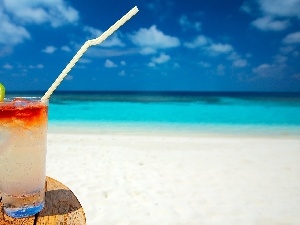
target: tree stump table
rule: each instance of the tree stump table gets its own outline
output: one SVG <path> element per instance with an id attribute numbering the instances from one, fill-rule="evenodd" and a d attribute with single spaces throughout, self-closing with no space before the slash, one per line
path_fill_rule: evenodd
<path id="1" fill-rule="evenodd" d="M 80 203 L 76 197 L 70 189 L 61 183 L 54 179 L 47 177 L 46 180 L 46 184 L 45 205 L 42 211 L 34 216 L 20 219 L 12 218 L 6 215 L 3 210 L 2 202 L 0 200 L 0 205 L 1 209 L 0 214 L 0 225 L 50 225 L 54 224 L 75 225 L 86 225 L 86 220 L 84 211 Z"/>

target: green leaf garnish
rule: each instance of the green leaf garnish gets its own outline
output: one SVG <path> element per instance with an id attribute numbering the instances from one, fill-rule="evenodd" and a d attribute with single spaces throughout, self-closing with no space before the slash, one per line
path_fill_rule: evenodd
<path id="1" fill-rule="evenodd" d="M 0 101 L 3 101 L 5 96 L 5 89 L 4 85 L 0 83 Z"/>

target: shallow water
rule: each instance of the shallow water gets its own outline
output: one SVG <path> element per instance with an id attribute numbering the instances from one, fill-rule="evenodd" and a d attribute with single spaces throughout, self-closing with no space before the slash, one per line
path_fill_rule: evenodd
<path id="1" fill-rule="evenodd" d="M 300 94 L 290 93 L 197 93 L 177 92 L 169 93 L 147 92 L 59 92 L 51 96 L 49 111 L 49 122 L 50 126 L 59 124 L 81 126 L 90 126 L 106 128 L 111 127 L 117 127 L 164 128 L 192 130 L 212 131 L 220 131 L 229 130 L 238 132 L 243 131 L 256 130 L 279 133 L 285 132 L 300 133 Z"/>

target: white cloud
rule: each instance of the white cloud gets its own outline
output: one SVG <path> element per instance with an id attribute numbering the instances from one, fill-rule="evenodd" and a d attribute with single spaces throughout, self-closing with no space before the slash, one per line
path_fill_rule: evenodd
<path id="1" fill-rule="evenodd" d="M 124 70 L 123 70 L 119 72 L 119 76 L 125 76 L 126 74 Z"/>
<path id="2" fill-rule="evenodd" d="M 71 51 L 70 47 L 66 46 L 62 46 L 61 49 L 62 50 L 66 52 L 71 52 Z"/>
<path id="3" fill-rule="evenodd" d="M 285 66 L 285 65 L 266 64 L 265 64 L 262 64 L 257 67 L 253 69 L 253 72 L 257 74 L 262 77 L 264 77 L 279 76 L 279 75 L 282 71 Z"/>
<path id="4" fill-rule="evenodd" d="M 228 55 L 227 59 L 231 61 L 232 61 L 232 66 L 236 68 L 239 68 L 246 67 L 248 64 L 247 60 L 244 59 L 238 54 L 234 51 L 233 51 Z M 250 57 L 249 54 L 248 57 Z M 246 56 L 247 58 L 247 55 Z"/>
<path id="5" fill-rule="evenodd" d="M 166 53 L 162 53 L 157 57 L 152 57 L 150 64 L 149 62 L 148 65 L 150 67 L 155 67 L 157 63 L 158 64 L 162 64 L 165 63 L 171 59 L 171 57 L 170 56 L 165 54 Z"/>
<path id="6" fill-rule="evenodd" d="M 157 52 L 156 48 L 149 47 L 145 47 L 140 50 L 140 54 L 145 55 L 155 54 Z"/>
<path id="7" fill-rule="evenodd" d="M 250 14 L 256 12 L 256 8 L 258 7 L 263 14 L 264 15 L 266 15 L 276 17 L 296 17 L 300 18 L 299 12 L 300 10 L 300 0 L 254 0 L 256 1 L 250 0 L 246 0 L 241 7 L 241 10 L 245 12 Z"/>
<path id="8" fill-rule="evenodd" d="M 157 65 L 153 62 L 149 62 L 148 65 L 150 67 L 155 67 Z"/>
<path id="9" fill-rule="evenodd" d="M 125 46 L 125 45 L 120 39 L 117 34 L 116 32 L 115 34 L 114 34 L 109 37 L 102 43 L 101 44 L 102 47 L 110 47 L 117 46 L 121 47 Z"/>
<path id="10" fill-rule="evenodd" d="M 253 69 L 253 72 L 259 75 L 264 76 L 269 76 L 270 71 L 272 71 L 273 66 L 269 64 L 261 64 L 261 65 Z"/>
<path id="11" fill-rule="evenodd" d="M 280 48 L 280 52 L 283 54 L 288 54 L 294 51 L 294 46 L 288 45 L 286 46 L 284 46 Z"/>
<path id="12" fill-rule="evenodd" d="M 107 68 L 113 68 L 118 66 L 113 62 L 110 60 L 108 58 L 105 62 L 104 66 Z"/>
<path id="13" fill-rule="evenodd" d="M 195 31 L 200 31 L 201 29 L 201 23 L 199 22 L 192 23 L 191 20 L 190 22 L 186 15 L 182 15 L 179 19 L 178 21 L 180 25 L 181 25 L 183 30 L 192 29 L 197 30 Z"/>
<path id="14" fill-rule="evenodd" d="M 73 80 L 73 76 L 68 74 L 64 79 L 69 81 Z"/>
<path id="15" fill-rule="evenodd" d="M 234 61 L 233 62 L 233 67 L 239 68 L 246 67 L 248 63 L 247 64 L 247 60 L 242 59 L 238 59 Z"/>
<path id="16" fill-rule="evenodd" d="M 203 67 L 206 68 L 210 67 L 212 65 L 208 63 L 203 61 L 200 61 L 198 64 Z"/>
<path id="17" fill-rule="evenodd" d="M 39 69 L 45 68 L 44 67 L 44 65 L 43 64 L 39 64 L 35 67 Z"/>
<path id="18" fill-rule="evenodd" d="M 290 22 L 287 20 L 277 20 L 270 16 L 264 16 L 266 17 L 259 18 L 253 21 L 251 24 L 255 27 L 261 30 L 266 31 L 281 31 L 286 29 L 290 26 Z"/>
<path id="19" fill-rule="evenodd" d="M 125 66 L 127 64 L 124 60 L 119 63 L 123 66 Z"/>
<path id="20" fill-rule="evenodd" d="M 145 52 L 150 53 L 155 53 L 157 49 L 162 49 L 178 47 L 180 45 L 180 41 L 177 37 L 173 37 L 165 34 L 161 31 L 157 29 L 155 25 L 154 25 L 149 28 L 150 29 L 144 28 L 142 28 L 136 32 L 132 35 L 130 35 L 131 42 L 143 49 L 141 53 L 145 54 Z"/>
<path id="21" fill-rule="evenodd" d="M 251 24 L 258 29 L 265 31 L 281 31 L 287 29 L 290 25 L 290 20 L 295 17 L 300 19 L 300 0 L 258 0 L 254 1 L 248 0 L 243 3 L 241 10 L 246 12 L 250 14 L 257 14 L 257 10 L 258 8 L 261 14 L 261 18 L 256 19 Z"/>
<path id="22" fill-rule="evenodd" d="M 56 50 L 57 49 L 53 46 L 47 46 L 46 48 L 41 51 L 48 54 L 51 54 L 55 52 Z"/>
<path id="23" fill-rule="evenodd" d="M 231 45 L 227 44 L 226 44 L 216 43 L 218 44 L 213 44 L 208 47 L 208 49 L 209 53 L 213 55 L 218 54 L 228 53 L 232 51 L 233 51 L 233 47 Z"/>
<path id="24" fill-rule="evenodd" d="M 1 8 L 0 9 L 0 31 L 1 29 L 0 36 L 0 43 L 4 44 L 8 44 L 12 45 L 16 44 L 21 43 L 26 39 L 30 39 L 30 35 L 29 33 L 24 27 L 16 25 L 9 19 L 9 17 L 4 14 Z"/>
<path id="25" fill-rule="evenodd" d="M 247 1 L 246 0 L 240 8 L 241 10 L 249 14 L 251 14 L 252 10 L 252 8 L 250 4 L 252 2 Z"/>
<path id="26" fill-rule="evenodd" d="M 88 26 L 86 26 L 82 29 L 89 34 L 87 38 L 89 39 L 93 39 L 98 37 L 104 32 L 100 30 L 99 29 Z"/>
<path id="27" fill-rule="evenodd" d="M 284 78 L 285 75 L 290 74 L 289 61 L 289 57 L 285 57 L 287 56 L 280 54 L 276 54 L 278 55 L 273 56 L 273 62 L 269 64 L 267 63 L 262 64 L 258 66 L 252 70 L 253 72 L 254 73 L 263 78 L 265 77 L 269 77 Z"/>
<path id="28" fill-rule="evenodd" d="M 165 54 L 166 53 L 161 53 L 160 56 L 156 57 L 154 57 L 152 58 L 152 62 L 157 63 L 155 64 L 160 64 L 165 63 L 170 60 L 170 56 Z"/>
<path id="29" fill-rule="evenodd" d="M 227 59 L 229 60 L 233 60 L 231 61 L 237 60 L 241 58 L 241 56 L 235 52 L 231 52 L 228 56 Z"/>
<path id="30" fill-rule="evenodd" d="M 44 67 L 44 65 L 43 64 L 39 64 L 35 66 L 34 65 L 30 65 L 29 68 L 30 69 L 43 69 Z"/>
<path id="31" fill-rule="evenodd" d="M 176 69 L 181 67 L 180 64 L 175 62 L 173 65 L 173 69 Z"/>
<path id="32" fill-rule="evenodd" d="M 120 40 L 119 36 L 118 38 L 118 33 L 115 33 L 110 36 L 104 41 L 101 44 L 102 47 L 109 47 L 118 46 L 122 47 L 126 45 Z M 87 38 L 88 39 L 93 39 L 97 38 L 103 34 L 103 31 L 99 30 L 99 29 L 88 26 L 85 26 L 83 30 L 89 34 Z"/>
<path id="33" fill-rule="evenodd" d="M 86 58 L 80 58 L 78 62 L 79 63 L 86 64 L 91 63 L 91 60 Z"/>
<path id="34" fill-rule="evenodd" d="M 295 45 L 286 45 L 280 48 L 280 50 L 279 50 L 281 54 L 288 55 L 290 55 L 294 57 L 298 57 L 300 54 L 300 52 L 297 47 L 298 47 L 298 46 L 294 44 Z"/>
<path id="35" fill-rule="evenodd" d="M 204 35 L 200 35 L 196 37 L 192 42 L 188 42 L 184 43 L 184 46 L 190 48 L 194 48 L 201 47 L 205 45 L 206 45 L 211 42 L 211 40 L 205 36 Z"/>
<path id="36" fill-rule="evenodd" d="M 27 23 L 40 24 L 48 22 L 50 23 L 52 27 L 58 27 L 70 23 L 76 23 L 79 18 L 78 12 L 62 0 L 21 0 L 15 1 L 7 0 L 3 0 L 3 4 L 5 9 L 10 13 L 17 19 L 23 23 Z"/>
<path id="37" fill-rule="evenodd" d="M 203 35 L 198 35 L 193 41 L 184 43 L 184 46 L 191 49 L 200 48 L 207 54 L 212 56 L 216 56 L 222 54 L 226 54 L 232 52 L 233 52 L 234 48 L 229 44 L 215 43 L 209 38 Z"/>
<path id="38" fill-rule="evenodd" d="M 14 68 L 11 64 L 7 63 L 3 65 L 3 68 L 6 69 L 13 69 Z"/>
<path id="39" fill-rule="evenodd" d="M 287 62 L 288 61 L 288 57 L 287 57 L 283 55 L 278 55 L 274 56 L 274 61 L 279 64 L 283 64 Z"/>
<path id="40" fill-rule="evenodd" d="M 299 44 L 300 42 L 300 32 L 295 32 L 293 33 L 292 33 L 288 35 L 283 39 L 283 43 L 288 44 Z"/>
<path id="41" fill-rule="evenodd" d="M 298 17 L 300 20 L 300 0 L 258 0 L 259 6 L 260 4 L 260 9 L 266 14 L 275 16 L 284 17 Z"/>

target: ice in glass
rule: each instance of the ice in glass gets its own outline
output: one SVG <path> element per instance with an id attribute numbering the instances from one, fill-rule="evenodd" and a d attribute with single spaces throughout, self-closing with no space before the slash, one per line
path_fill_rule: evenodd
<path id="1" fill-rule="evenodd" d="M 40 212 L 44 205 L 45 193 L 45 183 L 46 173 L 45 169 L 46 163 L 46 156 L 48 108 L 48 100 L 41 100 L 41 98 L 10 98 L 0 102 L 0 190 L 5 211 L 9 216 L 19 218 L 30 216 Z"/>

